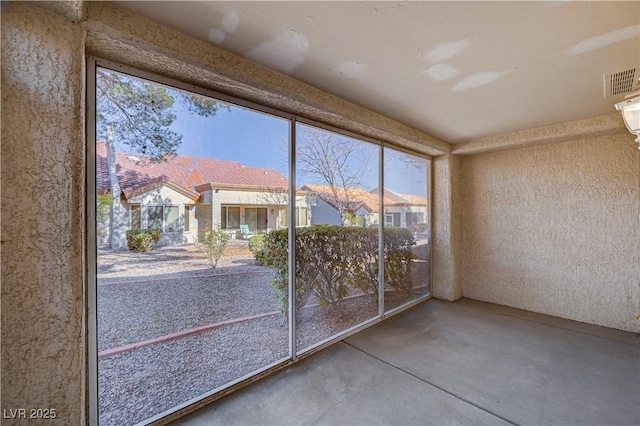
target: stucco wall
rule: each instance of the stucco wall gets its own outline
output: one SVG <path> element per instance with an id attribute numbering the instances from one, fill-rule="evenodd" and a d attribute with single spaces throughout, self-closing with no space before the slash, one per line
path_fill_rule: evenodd
<path id="1" fill-rule="evenodd" d="M 462 284 L 460 270 L 462 238 L 461 212 L 460 158 L 452 155 L 446 155 L 433 158 L 433 216 L 432 233 L 433 237 L 432 272 L 432 294 L 436 298 L 452 301 L 462 298 Z"/>
<path id="2" fill-rule="evenodd" d="M 634 148 L 633 137 L 625 132 L 549 145 L 464 157 L 461 162 L 463 181 L 463 259 L 462 276 L 463 296 L 581 321 L 640 333 L 637 317 L 640 312 L 640 232 L 639 228 L 640 152 Z"/>
<path id="3" fill-rule="evenodd" d="M 83 423 L 85 412 L 85 347 L 83 266 L 84 252 L 82 238 L 84 226 L 83 69 L 83 33 L 80 26 L 62 18 L 23 4 L 8 2 L 2 4 L 2 168 L 2 408 L 6 410 L 22 408 L 56 408 L 56 421 L 2 420 L 3 424 L 44 424 L 75 425 Z"/>

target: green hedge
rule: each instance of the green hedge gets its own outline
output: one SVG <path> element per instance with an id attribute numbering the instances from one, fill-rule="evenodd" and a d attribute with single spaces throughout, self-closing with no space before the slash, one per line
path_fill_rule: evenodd
<path id="1" fill-rule="evenodd" d="M 378 228 L 366 228 L 325 225 L 314 226 L 296 229 L 296 307 L 300 308 L 305 305 L 311 293 L 316 296 L 321 306 L 339 307 L 342 300 L 353 290 L 359 290 L 371 294 L 378 295 Z M 412 260 L 416 257 L 410 248 L 415 244 L 411 230 L 393 228 L 384 230 L 385 282 L 386 287 L 403 291 L 411 295 L 413 288 L 411 273 Z M 288 229 L 280 229 L 266 235 L 250 249 L 257 260 L 264 265 L 274 267 L 275 273 L 272 282 L 278 296 L 281 310 L 286 314 L 288 303 Z"/>
<path id="2" fill-rule="evenodd" d="M 158 229 L 133 229 L 126 231 L 127 244 L 129 249 L 135 252 L 145 252 L 153 249 L 159 240 L 162 232 Z"/>

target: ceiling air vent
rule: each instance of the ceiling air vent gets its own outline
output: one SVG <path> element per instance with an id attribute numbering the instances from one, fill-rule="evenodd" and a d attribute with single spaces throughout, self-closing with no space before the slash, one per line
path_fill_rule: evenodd
<path id="1" fill-rule="evenodd" d="M 624 94 L 632 91 L 636 73 L 636 68 L 632 68 L 627 70 L 609 74 L 605 74 L 605 97 L 610 96 L 614 96 Z"/>

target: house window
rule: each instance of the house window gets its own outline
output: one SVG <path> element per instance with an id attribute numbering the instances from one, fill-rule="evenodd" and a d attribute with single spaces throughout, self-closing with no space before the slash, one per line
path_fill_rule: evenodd
<path id="1" fill-rule="evenodd" d="M 141 229 L 142 227 L 141 216 L 141 206 L 138 204 L 133 204 L 130 206 L 131 222 L 131 229 Z"/>
<path id="2" fill-rule="evenodd" d="M 398 236 L 411 241 L 410 249 L 412 253 L 411 268 L 409 282 L 405 279 L 399 280 L 391 276 L 385 283 L 386 288 L 396 290 L 407 290 L 406 283 L 411 282 L 411 290 L 406 292 L 403 296 L 385 301 L 385 313 L 398 309 L 415 300 L 429 294 L 430 280 L 430 270 L 429 263 L 431 247 L 428 232 L 420 232 L 418 224 L 424 222 L 428 214 L 428 208 L 430 165 L 430 160 L 387 147 L 384 150 L 384 180 L 389 186 L 385 188 L 392 197 L 385 197 L 383 206 L 386 211 L 385 218 L 385 225 L 396 229 L 386 229 L 384 233 L 385 242 L 392 244 Z M 384 257 L 385 269 L 392 267 L 395 261 L 393 257 Z M 405 210 L 407 204 L 411 204 L 409 212 Z"/>
<path id="3" fill-rule="evenodd" d="M 385 226 L 390 227 L 394 226 L 393 225 L 393 214 L 386 214 L 385 217 Z"/>
<path id="4" fill-rule="evenodd" d="M 147 228 L 152 229 L 158 229 L 164 232 L 178 232 L 180 228 L 179 213 L 179 206 L 173 206 L 149 205 L 147 208 Z"/>
<path id="5" fill-rule="evenodd" d="M 164 226 L 164 232 L 178 232 L 180 229 L 179 210 L 179 206 L 164 206 L 164 221 L 165 219 Z"/>
<path id="6" fill-rule="evenodd" d="M 297 207 L 296 210 L 297 210 L 296 221 L 296 226 L 307 226 L 309 225 L 308 218 L 308 209 L 305 207 Z"/>
<path id="7" fill-rule="evenodd" d="M 251 231 L 265 231 L 268 225 L 267 208 L 257 207 L 259 208 L 248 207 L 244 209 L 245 220 L 244 223 L 248 225 Z"/>
<path id="8" fill-rule="evenodd" d="M 155 206 L 151 205 L 147 207 L 147 229 L 158 229 L 162 231 L 163 229 L 162 223 L 163 219 L 163 206 Z"/>
<path id="9" fill-rule="evenodd" d="M 429 221 L 430 160 L 390 148 L 380 142 L 312 124 L 312 120 L 242 101 L 236 106 L 232 97 L 212 98 L 211 92 L 162 77 L 163 85 L 136 76 L 136 71 L 122 67 L 126 74 L 99 67 L 90 58 L 88 84 L 87 97 L 95 123 L 95 160 L 88 162 L 88 181 L 96 180 L 94 191 L 89 189 L 88 210 L 96 206 L 95 194 L 108 192 L 112 185 L 109 150 L 116 150 L 116 177 L 130 207 L 117 202 L 118 212 L 108 224 L 109 242 L 116 251 L 124 246 L 127 226 L 160 229 L 165 245 L 193 243 L 179 249 L 169 262 L 146 262 L 147 256 L 129 252 L 115 258 L 104 251 L 96 252 L 97 244 L 87 244 L 89 255 L 105 268 L 89 268 L 89 301 L 95 301 L 89 336 L 91 359 L 97 359 L 97 368 L 89 368 L 91 391 L 90 414 L 105 423 L 145 423 L 173 411 L 255 374 L 267 371 L 370 323 L 390 312 L 429 295 L 430 233 L 397 229 L 401 222 Z M 285 254 L 271 272 L 242 267 L 253 262 L 253 256 L 242 241 L 232 241 L 220 260 L 229 273 L 204 275 L 195 270 L 214 266 L 191 256 L 198 250 L 210 254 L 222 235 L 243 238 L 240 225 L 247 224 L 252 232 L 279 228 L 278 250 Z M 143 390 L 166 375 L 167 368 L 175 370 L 179 385 L 157 391 L 177 393 L 163 402 Z M 134 141 L 129 113 L 135 114 L 137 122 L 147 124 L 161 144 L 155 148 Z M 242 321 L 249 306 L 252 315 L 269 317 L 284 305 L 294 327 L 273 327 L 274 321 Z M 179 363 L 185 352 L 204 353 L 210 350 L 215 341 L 216 357 L 204 357 L 199 370 Z M 176 335 L 177 345 L 146 345 L 142 355 L 135 344 L 161 334 Z M 197 135 L 180 133 L 180 126 L 170 126 L 164 118 L 188 116 Z M 155 164 L 158 156 L 173 147 L 165 139 L 169 128 L 183 138 L 178 150 Z M 159 318 L 183 318 L 162 331 L 151 330 Z M 230 323 L 195 335 L 187 331 L 195 325 Z M 182 272 L 178 282 L 162 276 L 175 263 Z M 113 132 L 133 144 L 110 146 L 108 135 Z M 328 305 L 340 306 L 346 313 L 336 322 Z M 136 285 L 98 285 L 118 282 L 135 275 Z M 125 109 L 112 96 L 128 96 L 128 91 L 136 96 L 127 98 Z M 202 146 L 185 142 L 193 138 L 215 141 Z M 333 225 L 344 228 L 307 229 L 310 224 Z M 260 357 L 237 357 L 239 347 Z M 158 258 L 175 251 L 160 249 L 150 254 Z M 279 289 L 277 299 L 270 290 L 275 275 Z M 397 245 L 404 245 L 402 259 L 396 259 Z M 145 309 L 127 316 L 143 300 Z M 287 294 L 295 293 L 295 303 L 288 304 Z M 405 216 L 404 205 L 418 215 Z M 118 383 L 123 392 L 112 392 L 113 383 Z M 209 226 L 225 229 L 224 233 L 209 231 Z M 282 150 L 283 141 L 289 142 L 289 149 Z M 294 264 L 296 274 L 286 274 Z M 143 354 L 149 362 L 137 362 Z M 199 387 L 186 386 L 195 380 Z M 355 229 L 355 223 L 369 229 Z M 301 228 L 286 229 L 290 224 Z M 207 106 L 217 107 L 207 113 Z"/>
<path id="10" fill-rule="evenodd" d="M 240 207 L 222 206 L 221 211 L 221 229 L 239 229 L 240 225 Z"/>
<path id="11" fill-rule="evenodd" d="M 191 218 L 192 206 L 188 205 L 185 205 L 184 222 L 184 232 L 188 232 L 190 231 L 191 223 Z"/>
<path id="12" fill-rule="evenodd" d="M 422 212 L 407 212 L 406 215 L 406 227 L 415 228 L 419 225 L 419 224 L 424 223 L 424 213 Z"/>

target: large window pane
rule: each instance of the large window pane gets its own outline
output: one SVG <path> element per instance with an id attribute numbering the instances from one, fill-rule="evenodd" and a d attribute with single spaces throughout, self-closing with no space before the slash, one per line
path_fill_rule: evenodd
<path id="1" fill-rule="evenodd" d="M 227 210 L 227 228 L 230 229 L 238 229 L 240 225 L 240 207 L 228 207 Z"/>
<path id="2" fill-rule="evenodd" d="M 148 229 L 154 229 L 163 230 L 163 206 L 154 206 L 150 205 L 146 207 L 148 216 L 147 223 Z"/>
<path id="3" fill-rule="evenodd" d="M 248 226 L 250 231 L 256 231 L 257 229 L 257 209 L 255 208 L 245 208 L 245 222 Z"/>
<path id="4" fill-rule="evenodd" d="M 429 160 L 345 135 L 298 122 L 295 133 L 290 131 L 293 121 L 99 68 L 96 77 L 96 199 L 98 390 L 100 425 L 125 425 L 140 422 L 240 380 L 292 358 L 292 349 L 298 354 L 345 334 L 382 314 L 382 300 L 386 313 L 429 295 L 430 251 Z M 129 251 L 126 231 L 132 228 L 154 228 L 162 231 L 159 241 L 144 237 Z M 294 251 L 289 252 L 289 225 L 295 226 Z M 288 141 L 291 134 L 296 134 L 295 154 L 290 158 Z M 288 170 L 296 169 L 296 186 L 290 186 Z M 295 335 L 287 326 L 290 313 L 296 320 Z M 289 289 L 294 280 L 296 286 L 292 296 L 296 306 L 289 306 Z M 289 197 L 295 195 L 295 209 L 290 210 Z"/>
<path id="5" fill-rule="evenodd" d="M 272 283 L 274 267 L 257 264 L 249 248 L 249 239 L 240 233 L 240 226 L 249 223 L 255 239 L 256 230 L 274 230 L 287 225 L 279 215 L 287 209 L 289 121 L 110 71 L 98 69 L 97 92 L 96 194 L 111 194 L 101 198 L 100 220 L 106 235 L 98 241 L 97 264 L 98 393 L 100 425 L 124 425 L 135 424 L 289 358 L 289 332 Z M 163 233 L 158 243 L 146 252 L 127 251 L 126 231 L 132 227 L 159 228 Z"/>
<path id="6" fill-rule="evenodd" d="M 314 127 L 298 124 L 296 132 L 296 182 L 307 195 L 306 205 L 297 210 L 296 267 L 298 272 L 296 285 L 297 303 L 297 347 L 300 352 L 375 317 L 378 313 L 378 199 L 374 192 L 378 184 L 378 147 L 371 144 Z M 312 227 L 307 227 L 308 213 Z"/>
<path id="7" fill-rule="evenodd" d="M 178 232 L 180 229 L 179 210 L 179 206 L 164 206 L 165 218 L 165 232 Z"/>
<path id="8" fill-rule="evenodd" d="M 429 192 L 429 160 L 389 148 L 384 149 L 384 207 L 385 221 L 384 225 L 385 257 L 385 310 L 388 311 L 429 294 L 430 290 Z"/>
<path id="9" fill-rule="evenodd" d="M 130 206 L 131 212 L 131 228 L 134 229 L 138 229 L 142 228 L 141 215 L 141 210 L 140 205 L 138 205 L 134 204 Z"/>

